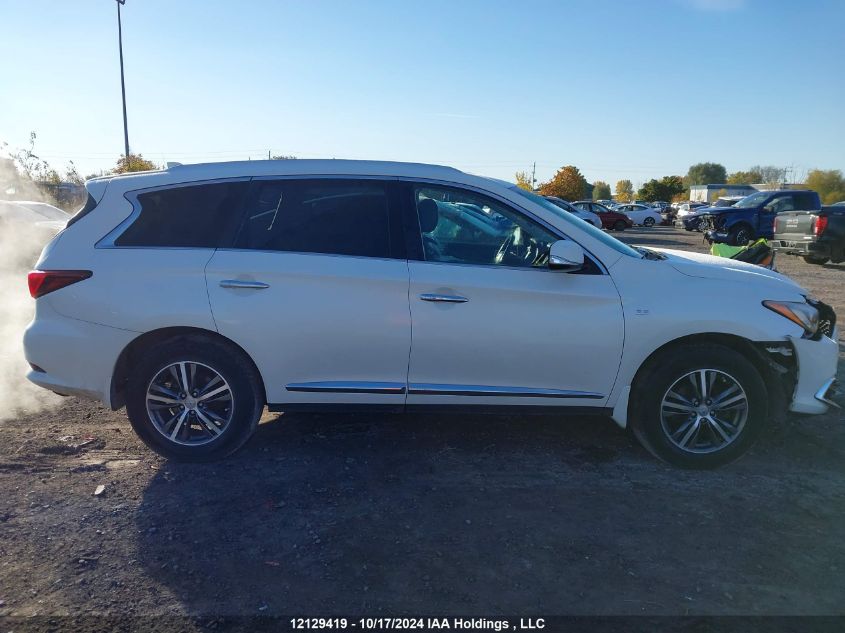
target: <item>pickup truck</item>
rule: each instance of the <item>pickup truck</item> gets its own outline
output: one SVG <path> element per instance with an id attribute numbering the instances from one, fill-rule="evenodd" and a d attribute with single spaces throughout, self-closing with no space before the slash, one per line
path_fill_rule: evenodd
<path id="1" fill-rule="evenodd" d="M 771 244 L 775 251 L 802 256 L 808 263 L 821 265 L 829 261 L 836 263 L 845 261 L 845 205 L 824 206 L 820 211 L 790 211 L 779 214 L 775 220 L 774 239 Z"/>
<path id="2" fill-rule="evenodd" d="M 772 239 L 774 234 L 774 221 L 779 213 L 791 211 L 800 211 L 817 212 L 821 210 L 821 202 L 817 192 L 809 190 L 774 190 L 759 192 L 749 195 L 730 207 L 714 207 L 701 214 L 700 225 L 708 240 L 739 246 L 745 245 L 750 241 L 761 238 Z"/>

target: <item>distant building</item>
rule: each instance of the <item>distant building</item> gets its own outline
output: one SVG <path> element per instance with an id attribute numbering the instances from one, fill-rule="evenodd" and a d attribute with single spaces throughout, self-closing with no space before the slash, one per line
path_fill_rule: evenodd
<path id="1" fill-rule="evenodd" d="M 689 191 L 690 201 L 706 202 L 708 203 L 713 202 L 720 197 L 739 196 L 746 196 L 754 193 L 758 191 L 764 191 L 778 189 L 802 189 L 806 187 L 803 183 L 760 183 L 751 185 L 721 184 L 691 185 Z"/>
<path id="2" fill-rule="evenodd" d="M 708 184 L 706 185 L 691 185 L 689 189 L 689 199 L 693 201 L 710 203 L 722 196 L 742 196 L 749 195 L 758 191 L 758 187 L 751 185 L 719 184 Z"/>

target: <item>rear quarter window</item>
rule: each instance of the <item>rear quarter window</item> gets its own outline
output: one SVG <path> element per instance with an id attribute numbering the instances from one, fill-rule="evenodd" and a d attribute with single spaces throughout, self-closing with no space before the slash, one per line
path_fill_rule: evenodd
<path id="1" fill-rule="evenodd" d="M 249 185 L 249 181 L 238 181 L 178 186 L 144 192 L 137 195 L 138 214 L 130 226 L 114 241 L 115 246 L 132 247 L 164 247 L 215 248 L 225 245 L 239 223 L 241 203 Z"/>

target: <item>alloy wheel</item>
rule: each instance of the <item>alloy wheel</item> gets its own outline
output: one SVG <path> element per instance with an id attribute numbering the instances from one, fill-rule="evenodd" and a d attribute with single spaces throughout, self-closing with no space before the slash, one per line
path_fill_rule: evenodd
<path id="1" fill-rule="evenodd" d="M 661 425 L 666 437 L 679 449 L 693 453 L 711 453 L 723 449 L 739 437 L 748 419 L 749 409 L 748 397 L 739 382 L 726 372 L 714 369 L 699 369 L 686 374 L 673 383 L 663 396 L 660 406 Z"/>
<path id="2" fill-rule="evenodd" d="M 169 440 L 180 445 L 197 446 L 207 444 L 218 438 L 231 423 L 234 412 L 234 399 L 232 389 L 224 378 L 210 366 L 193 361 L 185 360 L 170 364 L 160 370 L 150 382 L 146 394 L 146 409 L 155 429 Z"/>

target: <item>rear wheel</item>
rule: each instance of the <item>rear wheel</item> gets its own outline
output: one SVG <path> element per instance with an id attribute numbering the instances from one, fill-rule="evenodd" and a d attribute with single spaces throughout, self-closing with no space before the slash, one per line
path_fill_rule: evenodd
<path id="1" fill-rule="evenodd" d="M 662 355 L 653 365 L 653 369 L 635 385 L 635 404 L 631 423 L 632 429 L 645 448 L 661 459 L 683 468 L 711 468 L 733 461 L 746 452 L 758 436 L 768 417 L 768 396 L 764 381 L 756 368 L 745 356 L 730 348 L 715 344 L 701 344 L 675 348 Z"/>
<path id="2" fill-rule="evenodd" d="M 646 227 L 650 228 L 654 226 L 655 222 L 654 218 L 652 217 L 646 217 L 643 221 L 643 225 Z"/>
<path id="3" fill-rule="evenodd" d="M 626 228 L 626 223 L 622 220 L 617 220 L 614 224 L 613 228 L 617 231 L 624 231 Z"/>
<path id="4" fill-rule="evenodd" d="M 828 262 L 829 258 L 825 257 L 813 256 L 803 256 L 804 261 L 810 264 L 818 265 L 822 265 Z"/>
<path id="5" fill-rule="evenodd" d="M 253 366 L 238 349 L 205 336 L 191 336 L 166 340 L 147 350 L 133 369 L 127 385 L 127 412 L 135 432 L 154 451 L 168 458 L 180 461 L 211 461 L 233 453 L 247 441 L 255 430 L 263 408 L 264 400 L 259 378 Z"/>

